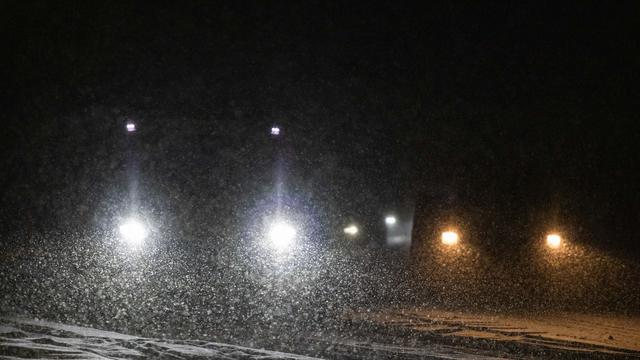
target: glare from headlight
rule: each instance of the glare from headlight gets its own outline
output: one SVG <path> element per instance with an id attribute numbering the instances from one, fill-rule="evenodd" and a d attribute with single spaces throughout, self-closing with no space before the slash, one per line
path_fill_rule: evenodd
<path id="1" fill-rule="evenodd" d="M 127 132 L 134 132 L 136 131 L 136 127 L 135 123 L 131 122 L 129 122 L 126 124 L 126 128 Z"/>
<path id="2" fill-rule="evenodd" d="M 385 217 L 385 224 L 389 226 L 392 226 L 396 224 L 397 220 L 395 216 L 390 215 Z"/>
<path id="3" fill-rule="evenodd" d="M 359 231 L 358 227 L 355 225 L 350 225 L 344 228 L 344 233 L 348 235 L 353 236 L 357 235 Z"/>
<path id="4" fill-rule="evenodd" d="M 553 248 L 558 248 L 561 246 L 562 240 L 561 236 L 557 234 L 548 234 L 546 238 L 546 242 L 548 247 Z"/>
<path id="5" fill-rule="evenodd" d="M 119 227 L 119 230 L 123 240 L 130 246 L 140 246 L 148 235 L 148 231 L 142 223 L 135 219 L 129 219 Z"/>
<path id="6" fill-rule="evenodd" d="M 272 247 L 275 249 L 280 251 L 288 249 L 293 243 L 295 239 L 296 232 L 295 228 L 288 224 L 283 222 L 278 222 L 273 224 L 270 228 L 268 232 L 268 238 Z"/>
<path id="7" fill-rule="evenodd" d="M 459 240 L 459 234 L 454 231 L 446 231 L 442 233 L 441 239 L 443 244 L 451 246 L 457 244 Z"/>

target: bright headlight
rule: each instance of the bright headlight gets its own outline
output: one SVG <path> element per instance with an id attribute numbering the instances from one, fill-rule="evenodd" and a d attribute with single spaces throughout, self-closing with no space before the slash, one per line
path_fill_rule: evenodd
<path id="1" fill-rule="evenodd" d="M 296 232 L 295 228 L 288 224 L 283 222 L 277 222 L 272 225 L 269 229 L 268 234 L 268 238 L 270 242 L 272 247 L 277 250 L 285 250 L 290 247 L 293 243 L 295 239 Z"/>
<path id="2" fill-rule="evenodd" d="M 137 246 L 141 245 L 144 240 L 148 235 L 148 231 L 144 225 L 137 220 L 133 219 L 129 219 L 119 227 L 119 231 L 123 239 L 128 244 L 132 246 Z"/>
<path id="3" fill-rule="evenodd" d="M 459 240 L 459 234 L 454 231 L 447 231 L 442 233 L 441 239 L 443 244 L 448 245 L 456 245 Z"/>
<path id="4" fill-rule="evenodd" d="M 547 234 L 546 240 L 547 246 L 551 247 L 552 248 L 559 248 L 562 242 L 562 239 L 560 235 L 556 234 L 549 234 L 548 236 Z"/>
<path id="5" fill-rule="evenodd" d="M 355 236 L 359 231 L 358 227 L 355 225 L 351 225 L 344 228 L 344 233 L 351 236 Z"/>

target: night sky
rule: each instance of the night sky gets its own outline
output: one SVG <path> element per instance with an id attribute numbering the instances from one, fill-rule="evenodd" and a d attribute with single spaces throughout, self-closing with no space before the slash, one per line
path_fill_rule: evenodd
<path id="1" fill-rule="evenodd" d="M 505 249 L 534 239 L 551 228 L 562 230 L 574 240 L 635 258 L 640 255 L 640 127 L 637 123 L 638 25 L 639 9 L 611 3 L 562 5 L 551 2 L 492 4 L 442 2 L 419 8 L 400 3 L 257 2 L 253 3 L 181 2 L 170 4 L 32 1 L 0 4 L 0 31 L 4 50 L 0 62 L 1 146 L 0 230 L 5 236 L 55 232 L 67 234 L 107 229 L 133 206 L 151 215 L 162 229 L 190 239 L 214 233 L 223 241 L 268 204 L 275 183 L 283 180 L 290 206 L 302 206 L 322 223 L 340 229 L 346 218 L 358 219 L 372 228 L 385 211 L 415 208 L 416 240 L 429 225 L 454 219 L 476 233 L 475 242 Z M 140 129 L 134 136 L 124 133 L 125 121 L 134 120 Z M 275 140 L 268 133 L 273 123 L 282 126 L 283 138 Z"/>

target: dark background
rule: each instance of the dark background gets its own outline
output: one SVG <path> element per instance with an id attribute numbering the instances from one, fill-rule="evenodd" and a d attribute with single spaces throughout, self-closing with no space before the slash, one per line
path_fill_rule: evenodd
<path id="1" fill-rule="evenodd" d="M 3 2 L 0 17 L 3 48 L 0 96 L 2 102 L 0 226 L 5 246 L 13 246 L 34 233 L 110 231 L 116 218 L 136 208 L 154 218 L 161 232 L 171 232 L 188 239 L 211 235 L 223 244 L 268 204 L 276 182 L 283 180 L 291 204 L 314 214 L 316 227 L 341 228 L 346 218 L 357 218 L 372 229 L 385 211 L 415 206 L 417 230 L 451 218 L 474 229 L 474 241 L 492 251 L 507 251 L 535 240 L 550 228 L 562 230 L 571 240 L 634 259 L 640 254 L 637 230 L 640 217 L 640 132 L 637 124 L 638 8 L 619 4 L 524 4 L 436 3 L 420 8 L 404 3 L 263 2 L 247 3 L 190 2 L 169 4 L 37 2 Z M 139 132 L 128 137 L 122 129 L 127 118 L 138 122 Z M 283 127 L 282 140 L 269 138 L 268 130 L 275 122 Z M 425 240 L 419 230 L 414 241 Z"/>

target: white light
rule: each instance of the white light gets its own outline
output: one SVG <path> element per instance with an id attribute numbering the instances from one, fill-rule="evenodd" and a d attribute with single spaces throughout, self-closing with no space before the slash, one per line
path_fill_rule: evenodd
<path id="1" fill-rule="evenodd" d="M 280 134 L 280 130 L 281 131 L 279 127 L 275 126 L 274 125 L 271 129 L 271 135 L 272 135 L 276 136 Z"/>
<path id="2" fill-rule="evenodd" d="M 395 216 L 386 216 L 385 219 L 385 224 L 391 226 L 396 224 L 397 220 Z"/>
<path id="3" fill-rule="evenodd" d="M 135 132 L 136 130 L 136 125 L 132 122 L 128 122 L 126 125 L 126 130 L 129 132 Z"/>
<path id="4" fill-rule="evenodd" d="M 546 241 L 547 245 L 552 248 L 559 248 L 561 244 L 562 240 L 560 235 L 556 234 L 549 234 L 548 236 L 547 234 Z"/>
<path id="5" fill-rule="evenodd" d="M 282 251 L 288 249 L 292 244 L 294 240 L 296 234 L 296 230 L 291 226 L 283 222 L 279 222 L 272 225 L 269 230 L 268 235 L 271 245 L 274 249 Z"/>
<path id="6" fill-rule="evenodd" d="M 452 231 L 447 231 L 442 233 L 441 239 L 443 244 L 448 245 L 456 245 L 459 239 L 459 235 L 456 232 Z"/>
<path id="7" fill-rule="evenodd" d="M 351 225 L 345 228 L 344 229 L 344 233 L 351 236 L 355 236 L 359 231 L 358 227 L 355 225 Z"/>
<path id="8" fill-rule="evenodd" d="M 118 228 L 123 239 L 128 244 L 132 246 L 137 246 L 141 245 L 144 240 L 147 236 L 148 232 L 144 225 L 138 221 L 134 219 L 129 219 L 122 225 Z"/>

